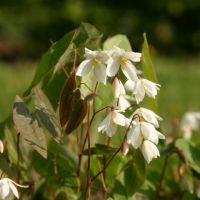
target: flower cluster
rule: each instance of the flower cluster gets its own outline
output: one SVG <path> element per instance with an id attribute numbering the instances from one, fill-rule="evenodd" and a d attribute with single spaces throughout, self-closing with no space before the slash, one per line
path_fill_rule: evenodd
<path id="1" fill-rule="evenodd" d="M 106 51 L 92 51 L 86 48 L 85 51 L 85 60 L 78 66 L 76 75 L 82 77 L 86 75 L 91 71 L 93 72 L 95 79 L 99 82 L 106 84 L 108 77 L 113 77 L 112 82 L 114 98 L 111 108 L 108 114 L 98 127 L 98 132 L 106 133 L 110 138 L 116 133 L 118 125 L 124 127 L 128 130 L 125 143 L 132 145 L 135 149 L 140 148 L 144 157 L 148 163 L 154 158 L 159 157 L 159 152 L 156 146 L 159 140 L 165 138 L 165 136 L 155 129 L 159 127 L 158 121 L 162 119 L 150 110 L 140 107 L 139 103 L 143 101 L 145 94 L 151 98 L 155 98 L 160 87 L 160 85 L 151 81 L 141 77 L 141 72 L 136 68 L 135 64 L 141 61 L 142 54 L 130 51 L 126 51 L 118 47 L 113 47 L 113 49 Z M 138 108 L 130 117 L 126 117 L 126 111 L 132 107 L 131 101 L 135 101 Z M 119 78 L 121 73 L 120 70 L 125 77 L 126 81 L 123 83 L 121 78 Z M 127 91 L 131 95 L 126 95 Z"/>

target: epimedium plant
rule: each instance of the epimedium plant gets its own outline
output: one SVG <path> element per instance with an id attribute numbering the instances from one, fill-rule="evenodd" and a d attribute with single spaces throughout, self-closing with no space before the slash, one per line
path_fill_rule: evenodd
<path id="1" fill-rule="evenodd" d="M 196 196 L 195 184 L 199 178 L 200 168 L 199 148 L 188 140 L 181 139 L 177 133 L 169 143 L 159 129 L 159 121 L 163 119 L 152 111 L 157 109 L 156 97 L 160 88 L 156 76 L 149 52 L 147 40 L 145 33 L 141 53 L 134 52 L 126 36 L 122 35 L 116 35 L 102 42 L 102 34 L 92 25 L 83 22 L 80 27 L 69 33 L 52 45 L 39 62 L 36 72 L 31 84 L 22 97 L 17 94 L 13 108 L 13 118 L 14 126 L 10 123 L 5 123 L 4 134 L 4 153 L 0 159 L 2 173 L 0 183 L 0 195 L 2 199 L 14 197 L 28 199 L 136 199 L 142 198 L 153 199 L 168 199 L 173 197 L 177 199 L 192 198 Z M 18 191 L 17 186 L 25 188 Z M 163 140 L 158 145 L 159 139 Z"/>

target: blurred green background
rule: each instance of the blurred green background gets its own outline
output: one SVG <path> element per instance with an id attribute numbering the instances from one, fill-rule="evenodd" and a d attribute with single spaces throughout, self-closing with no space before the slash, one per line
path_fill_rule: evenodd
<path id="1" fill-rule="evenodd" d="M 146 32 L 150 44 L 152 57 L 157 71 L 159 81 L 162 86 L 159 101 L 159 109 L 158 113 L 165 119 L 165 123 L 170 123 L 175 119 L 181 117 L 185 111 L 196 111 L 200 110 L 200 92 L 199 88 L 200 72 L 200 0 L 156 0 L 152 1 L 144 0 L 137 1 L 125 0 L 51 0 L 0 0 L 0 84 L 1 88 L 0 99 L 0 121 L 4 120 L 12 109 L 12 103 L 16 93 L 22 93 L 28 86 L 34 73 L 36 63 L 41 56 L 50 46 L 52 41 L 56 41 L 67 32 L 77 27 L 82 21 L 92 23 L 104 34 L 104 38 L 120 33 L 126 34 L 130 40 L 135 51 L 140 51 L 142 42 L 142 33 Z"/>

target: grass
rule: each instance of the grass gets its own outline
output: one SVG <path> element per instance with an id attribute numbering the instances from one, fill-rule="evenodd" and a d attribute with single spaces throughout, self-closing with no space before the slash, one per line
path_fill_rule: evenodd
<path id="1" fill-rule="evenodd" d="M 17 94 L 21 95 L 28 86 L 30 83 L 34 73 L 33 63 L 25 62 L 21 63 L 10 64 L 0 63 L 0 84 L 1 88 L 0 97 L 0 122 L 4 120 L 12 112 L 12 108 L 15 96 Z"/>
<path id="2" fill-rule="evenodd" d="M 188 59 L 162 58 L 158 58 L 153 60 L 154 61 L 159 81 L 162 86 L 160 91 L 159 102 L 159 108 L 158 112 L 164 119 L 164 123 L 170 123 L 170 121 L 181 117 L 185 112 L 190 111 L 200 111 L 200 92 L 199 88 L 200 72 L 200 59 Z M 6 118 L 11 112 L 14 99 L 16 94 L 22 94 L 25 89 L 27 88 L 30 83 L 34 73 L 33 63 L 18 63 L 13 65 L 11 64 L 0 63 L 0 84 L 2 89 L 0 95 L 0 121 Z"/>

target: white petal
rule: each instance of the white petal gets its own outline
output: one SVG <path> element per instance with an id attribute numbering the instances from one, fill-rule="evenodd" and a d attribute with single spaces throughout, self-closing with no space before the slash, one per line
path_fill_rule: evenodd
<path id="1" fill-rule="evenodd" d="M 136 82 L 135 88 L 134 91 L 135 98 L 137 103 L 141 102 L 144 98 L 145 94 L 145 90 L 143 86 L 142 82 L 139 78 Z"/>
<path id="2" fill-rule="evenodd" d="M 159 139 L 165 139 L 165 136 L 160 132 L 156 130 L 156 132 L 158 136 Z"/>
<path id="3" fill-rule="evenodd" d="M 4 149 L 4 146 L 2 140 L 0 140 L 0 153 L 3 153 Z"/>
<path id="4" fill-rule="evenodd" d="M 9 182 L 10 189 L 11 189 L 14 195 L 17 199 L 19 199 L 19 195 L 18 191 L 15 186 L 12 182 Z"/>
<path id="5" fill-rule="evenodd" d="M 2 199 L 4 199 L 9 195 L 10 191 L 10 189 L 8 181 L 5 179 L 1 179 L 0 182 L 0 195 Z"/>
<path id="6" fill-rule="evenodd" d="M 110 125 L 106 131 L 106 134 L 110 137 L 111 137 L 115 134 L 117 129 L 117 125 L 112 122 L 111 121 Z"/>
<path id="7" fill-rule="evenodd" d="M 94 69 L 94 73 L 97 80 L 97 81 L 102 82 L 105 84 L 106 82 L 106 77 L 107 79 L 106 74 L 106 66 L 104 64 L 100 63 L 101 64 L 95 65 Z"/>
<path id="8" fill-rule="evenodd" d="M 159 152 L 156 146 L 151 142 L 147 140 L 145 140 L 142 145 L 141 148 L 142 153 L 144 157 L 148 164 L 149 163 L 150 163 L 153 158 L 156 158 L 160 156 Z"/>
<path id="9" fill-rule="evenodd" d="M 102 51 L 98 53 L 97 58 L 98 59 L 102 62 L 105 63 L 109 60 L 110 56 L 109 57 L 109 52 L 105 51 Z"/>
<path id="10" fill-rule="evenodd" d="M 152 124 L 145 122 L 140 122 L 141 127 L 141 131 L 143 135 L 144 139 L 148 140 L 156 144 L 158 143 L 158 135 L 155 128 Z"/>
<path id="11" fill-rule="evenodd" d="M 126 117 L 120 113 L 116 112 L 118 111 L 113 111 L 112 116 L 113 122 L 118 125 L 125 126 L 126 124 Z"/>
<path id="12" fill-rule="evenodd" d="M 120 59 L 111 59 L 113 58 L 109 59 L 107 66 L 107 75 L 111 77 L 115 76 L 119 70 L 120 65 L 119 60 Z"/>
<path id="13" fill-rule="evenodd" d="M 143 117 L 145 120 L 146 121 L 152 124 L 156 127 L 160 127 L 159 126 L 158 120 L 162 120 L 163 119 L 152 111 L 148 109 L 144 108 L 140 107 L 142 108 L 138 108 L 133 114 L 133 115 L 136 114 L 137 114 Z"/>
<path id="14" fill-rule="evenodd" d="M 84 56 L 88 59 L 92 59 L 96 57 L 98 52 L 97 51 L 93 51 L 87 48 L 85 48 L 85 55 Z"/>
<path id="15" fill-rule="evenodd" d="M 118 103 L 119 109 L 120 111 L 124 111 L 132 105 L 130 103 L 122 94 L 119 98 Z"/>
<path id="16" fill-rule="evenodd" d="M 127 52 L 124 54 L 126 58 L 134 62 L 140 62 L 142 54 L 141 53 L 131 52 Z"/>
<path id="17" fill-rule="evenodd" d="M 130 62 L 127 61 L 125 66 L 124 64 L 121 68 L 124 74 L 127 78 L 128 79 L 133 80 L 131 81 L 136 81 L 138 79 L 135 66 Z"/>
<path id="18" fill-rule="evenodd" d="M 135 87 L 135 82 L 129 79 L 125 82 L 125 86 L 126 90 L 133 92 L 133 91 Z"/>
<path id="19" fill-rule="evenodd" d="M 133 147 L 137 149 L 141 144 L 143 140 L 142 135 L 140 133 L 140 128 L 137 124 L 136 126 L 129 130 L 127 136 L 127 142 L 128 144 L 132 144 Z"/>
<path id="20" fill-rule="evenodd" d="M 111 118 L 112 114 L 110 112 L 100 124 L 98 127 L 98 132 L 104 131 L 103 132 L 109 127 L 111 122 Z"/>
<path id="21" fill-rule="evenodd" d="M 145 89 L 146 94 L 150 97 L 153 98 L 155 98 L 156 94 L 157 96 L 157 92 L 159 89 L 160 85 L 146 79 L 142 79 L 142 82 Z"/>
<path id="22" fill-rule="evenodd" d="M 92 67 L 93 63 L 92 64 L 92 60 L 88 60 L 90 59 L 86 60 L 85 60 L 82 62 L 81 63 L 78 67 L 77 70 L 76 75 L 79 76 L 83 76 L 87 75 L 90 71 Z"/>

